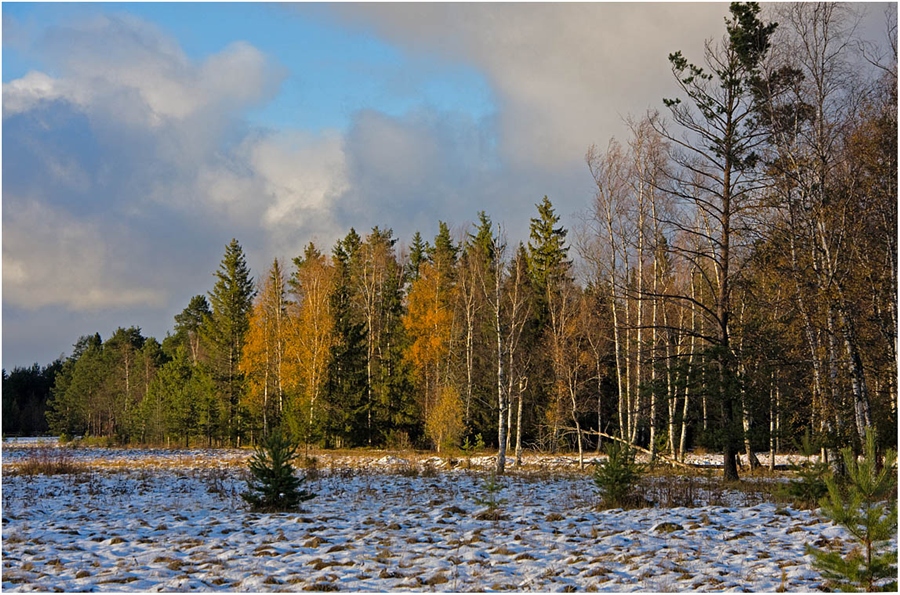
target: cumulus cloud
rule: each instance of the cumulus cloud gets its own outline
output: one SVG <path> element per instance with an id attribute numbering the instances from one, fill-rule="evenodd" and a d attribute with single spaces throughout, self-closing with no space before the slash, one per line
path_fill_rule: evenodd
<path id="1" fill-rule="evenodd" d="M 312 134 L 296 131 L 287 131 L 274 134 L 249 136 L 225 158 L 216 160 L 200 170 L 193 188 L 205 203 L 201 208 L 226 213 L 233 223 L 252 222 L 253 229 L 246 230 L 265 239 L 260 246 L 270 256 L 292 257 L 301 253 L 304 244 L 313 238 L 328 244 L 339 236 L 341 231 L 334 216 L 334 210 L 349 186 L 343 137 L 335 132 Z"/>
<path id="2" fill-rule="evenodd" d="M 335 4 L 333 11 L 343 22 L 374 31 L 413 52 L 431 52 L 449 60 L 468 62 L 487 74 L 499 102 L 499 148 L 503 157 L 517 164 L 557 169 L 582 158 L 588 145 L 623 133 L 622 117 L 661 106 L 661 98 L 672 92 L 672 77 L 666 58 L 671 51 L 684 50 L 686 54 L 700 56 L 705 38 L 722 33 L 727 4 L 680 4 L 676 3 L 472 4 Z M 635 103 L 635 97 L 648 98 Z"/>
<path id="3" fill-rule="evenodd" d="M 200 61 L 190 60 L 173 40 L 157 28 L 135 18 L 106 16 L 45 31 L 36 41 L 19 32 L 19 43 L 40 54 L 49 71 L 34 71 L 3 85 L 3 232 L 4 344 L 19 346 L 35 345 L 32 333 L 41 332 L 47 345 L 71 345 L 73 323 L 47 329 L 40 320 L 72 318 L 106 326 L 78 332 L 104 331 L 144 321 L 145 331 L 160 337 L 171 327 L 171 319 L 194 294 L 207 292 L 224 247 L 233 236 L 243 243 L 252 267 L 259 272 L 274 256 L 295 257 L 308 239 L 320 234 L 327 243 L 340 235 L 330 207 L 348 187 L 342 136 L 335 133 L 307 133 L 252 130 L 242 118 L 246 110 L 272 98 L 286 72 L 253 46 L 239 41 Z M 15 33 L 15 23 L 4 18 L 4 32 Z M 51 348 L 53 357 L 63 348 Z"/>
<path id="4" fill-rule="evenodd" d="M 23 77 L 3 85 L 3 118 L 30 110 L 37 104 L 43 101 L 50 101 L 64 99 L 79 103 L 79 99 L 74 91 L 70 89 L 64 89 L 62 83 L 42 72 L 30 71 Z"/>
<path id="5" fill-rule="evenodd" d="M 228 111 L 253 105 L 272 95 L 285 75 L 284 71 L 270 62 L 259 50 L 244 42 L 235 42 L 202 62 L 195 63 L 188 59 L 175 41 L 150 23 L 125 15 L 112 16 L 102 15 L 76 25 L 49 28 L 35 45 L 46 60 L 56 65 L 64 73 L 65 85 L 72 99 L 81 98 L 80 102 L 102 103 L 114 107 L 109 116 L 151 126 L 163 124 L 166 119 L 184 119 L 203 110 Z"/>

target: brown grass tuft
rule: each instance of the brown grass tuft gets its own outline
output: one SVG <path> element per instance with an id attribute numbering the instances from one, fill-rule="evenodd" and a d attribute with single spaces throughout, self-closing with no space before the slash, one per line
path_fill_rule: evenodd
<path id="1" fill-rule="evenodd" d="M 64 448 L 40 446 L 30 450 L 24 461 L 13 467 L 13 474 L 30 476 L 45 475 L 78 474 L 89 470 L 83 465 L 74 461 L 70 451 Z"/>

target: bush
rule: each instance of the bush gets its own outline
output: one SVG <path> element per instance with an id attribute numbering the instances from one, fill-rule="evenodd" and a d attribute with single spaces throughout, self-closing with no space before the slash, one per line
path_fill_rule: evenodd
<path id="1" fill-rule="evenodd" d="M 890 550 L 890 541 L 897 531 L 896 452 L 888 449 L 880 469 L 877 463 L 874 431 L 867 430 L 864 458 L 858 461 L 850 448 L 842 450 L 847 476 L 843 486 L 830 473 L 825 479 L 828 495 L 820 500 L 823 515 L 845 527 L 861 545 L 843 558 L 838 552 L 827 552 L 807 545 L 807 552 L 813 556 L 815 565 L 819 567 L 830 583 L 826 586 L 844 591 L 854 591 L 859 589 L 897 592 L 897 550 Z"/>
<path id="2" fill-rule="evenodd" d="M 254 511 L 267 512 L 294 511 L 298 509 L 301 502 L 311 499 L 315 494 L 299 488 L 305 480 L 296 476 L 292 461 L 297 458 L 298 445 L 290 440 L 280 431 L 274 431 L 261 441 L 249 463 L 249 469 L 253 477 L 248 483 L 249 491 L 240 495 Z"/>
<path id="3" fill-rule="evenodd" d="M 635 462 L 635 451 L 630 447 L 617 442 L 611 442 L 606 445 L 607 462 L 599 464 L 594 473 L 593 478 L 600 491 L 602 505 L 606 508 L 625 508 L 636 507 L 641 504 L 641 500 L 634 492 L 637 485 L 646 470 L 645 466 Z"/>
<path id="4" fill-rule="evenodd" d="M 778 486 L 776 493 L 779 497 L 789 501 L 796 507 L 809 509 L 816 508 L 819 502 L 828 492 L 825 479 L 829 472 L 829 467 L 827 463 L 804 463 L 793 468 L 799 478 Z"/>

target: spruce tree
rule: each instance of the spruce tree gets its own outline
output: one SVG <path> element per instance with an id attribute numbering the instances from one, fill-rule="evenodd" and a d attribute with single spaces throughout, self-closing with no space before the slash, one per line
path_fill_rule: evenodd
<path id="1" fill-rule="evenodd" d="M 217 280 L 209 297 L 212 312 L 206 319 L 202 334 L 209 357 L 214 380 L 222 400 L 221 411 L 224 416 L 225 433 L 232 444 L 239 444 L 241 436 L 239 404 L 243 390 L 243 374 L 239 371 L 239 366 L 244 339 L 249 327 L 249 316 L 255 291 L 253 282 L 242 248 L 236 239 L 232 239 L 227 247 L 219 269 L 215 274 Z"/>
<path id="2" fill-rule="evenodd" d="M 565 244 L 567 230 L 559 225 L 560 219 L 548 197 L 544 196 L 541 203 L 537 204 L 538 217 L 531 219 L 530 230 L 530 238 L 528 242 L 529 262 L 529 267 L 537 292 L 546 291 L 547 286 L 568 270 L 570 263 L 567 257 L 569 248 Z"/>
<path id="3" fill-rule="evenodd" d="M 419 271 L 422 264 L 426 259 L 428 244 L 424 242 L 420 233 L 416 231 L 413 236 L 409 250 L 408 275 L 409 281 L 414 281 L 419 278 Z"/>
<path id="4" fill-rule="evenodd" d="M 301 503 L 314 497 L 316 495 L 300 487 L 305 480 L 298 477 L 292 463 L 297 457 L 298 444 L 292 441 L 281 430 L 276 430 L 263 438 L 249 462 L 249 468 L 253 478 L 248 483 L 249 490 L 241 495 L 254 511 L 267 512 L 296 511 Z"/>
<path id="5" fill-rule="evenodd" d="M 646 469 L 644 465 L 635 462 L 635 451 L 628 445 L 613 440 L 606 445 L 607 461 L 596 467 L 593 478 L 600 491 L 603 506 L 607 508 L 626 507 L 633 506 L 639 503 L 640 499 L 634 494 L 640 480 Z"/>
<path id="6" fill-rule="evenodd" d="M 360 445 L 365 443 L 358 428 L 364 427 L 366 384 L 366 328 L 354 285 L 358 275 L 361 238 L 352 227 L 346 237 L 338 241 L 332 251 L 332 261 L 335 268 L 335 278 L 330 299 L 330 306 L 334 321 L 334 335 L 325 382 L 325 396 L 328 406 L 327 431 L 334 446 Z"/>

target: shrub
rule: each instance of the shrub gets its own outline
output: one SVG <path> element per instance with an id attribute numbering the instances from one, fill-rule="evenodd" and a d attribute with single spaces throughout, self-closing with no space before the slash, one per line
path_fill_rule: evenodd
<path id="1" fill-rule="evenodd" d="M 897 550 L 890 550 L 890 540 L 897 532 L 896 468 L 896 451 L 886 451 L 881 469 L 877 464 L 875 440 L 875 431 L 867 430 L 864 459 L 858 461 L 850 448 L 842 450 L 847 476 L 843 486 L 830 474 L 824 478 L 829 494 L 820 501 L 822 512 L 826 517 L 845 527 L 859 543 L 859 547 L 843 558 L 838 552 L 827 552 L 807 545 L 807 552 L 814 557 L 814 562 L 829 580 L 829 586 L 844 591 L 853 591 L 861 588 L 869 591 L 880 590 L 897 592 Z"/>
<path id="2" fill-rule="evenodd" d="M 297 510 L 301 502 L 311 499 L 315 494 L 299 488 L 305 480 L 296 476 L 292 461 L 297 458 L 298 445 L 290 440 L 281 431 L 274 431 L 260 442 L 249 462 L 249 469 L 253 477 L 248 483 L 249 491 L 242 494 L 242 498 L 256 511 L 265 512 L 273 512 Z"/>
<path id="3" fill-rule="evenodd" d="M 593 478 L 600 491 L 602 505 L 607 508 L 621 508 L 635 507 L 639 505 L 640 499 L 634 492 L 637 485 L 646 470 L 645 466 L 635 462 L 635 451 L 630 447 L 617 442 L 611 442 L 606 445 L 607 461 L 598 465 L 594 473 Z"/>
<path id="4" fill-rule="evenodd" d="M 475 453 L 481 452 L 485 449 L 485 445 L 482 434 L 478 433 L 475 437 L 474 442 L 470 442 L 469 436 L 465 436 L 461 449 L 466 456 L 470 456 Z"/>
<path id="5" fill-rule="evenodd" d="M 776 494 L 780 497 L 792 502 L 796 507 L 809 509 L 817 507 L 818 503 L 828 492 L 825 479 L 829 472 L 828 463 L 806 463 L 792 467 L 799 478 L 778 486 Z"/>

